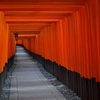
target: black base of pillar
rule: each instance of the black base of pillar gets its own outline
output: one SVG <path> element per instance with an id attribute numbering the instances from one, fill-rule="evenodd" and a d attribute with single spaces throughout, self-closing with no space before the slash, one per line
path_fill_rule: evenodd
<path id="1" fill-rule="evenodd" d="M 8 60 L 8 64 L 7 62 L 4 67 L 3 72 L 0 73 L 0 96 L 1 94 L 4 82 L 7 76 L 7 71 L 12 67 L 14 60 L 14 56 L 13 56 Z"/>
<path id="2" fill-rule="evenodd" d="M 7 75 L 7 69 L 5 65 L 4 70 L 1 74 L 0 72 L 0 94 L 1 94 L 4 82 Z"/>

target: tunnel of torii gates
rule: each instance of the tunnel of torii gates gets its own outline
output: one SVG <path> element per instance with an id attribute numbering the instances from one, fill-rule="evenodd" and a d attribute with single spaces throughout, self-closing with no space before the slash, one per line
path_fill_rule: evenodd
<path id="1" fill-rule="evenodd" d="M 33 0 L 15 0 L 17 1 L 11 0 L 0 0 L 0 93 L 1 93 L 4 81 L 6 77 L 7 72 L 12 65 L 13 63 L 16 46 L 16 44 L 18 45 L 22 45 L 27 51 L 30 55 L 42 64 L 45 70 L 46 70 L 52 74 L 57 77 L 58 80 L 64 83 L 64 84 L 75 92 L 83 99 L 81 100 L 100 100 L 100 1 L 98 0 L 41 0 Z"/>

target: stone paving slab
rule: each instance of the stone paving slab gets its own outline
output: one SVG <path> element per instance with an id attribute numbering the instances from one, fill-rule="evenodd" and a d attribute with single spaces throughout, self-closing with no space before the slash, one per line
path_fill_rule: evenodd
<path id="1" fill-rule="evenodd" d="M 32 60 L 32 58 L 26 53 L 22 47 L 18 47 L 17 45 L 17 49 L 16 58 L 17 60 L 15 70 L 13 71 L 11 83 L 10 94 L 9 100 L 67 100 L 51 83 L 44 77 L 37 66 L 37 62 Z"/>

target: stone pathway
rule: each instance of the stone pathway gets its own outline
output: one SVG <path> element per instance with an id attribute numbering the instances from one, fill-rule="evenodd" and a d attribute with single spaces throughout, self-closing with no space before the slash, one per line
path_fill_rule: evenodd
<path id="1" fill-rule="evenodd" d="M 16 66 L 12 74 L 11 80 L 11 84 L 9 100 L 67 100 L 56 88 L 56 87 L 51 84 L 48 79 L 44 77 L 44 76 L 39 69 L 37 65 L 37 62 L 32 59 L 24 50 L 22 47 L 17 46 L 16 58 L 17 62 L 15 62 L 16 64 Z"/>

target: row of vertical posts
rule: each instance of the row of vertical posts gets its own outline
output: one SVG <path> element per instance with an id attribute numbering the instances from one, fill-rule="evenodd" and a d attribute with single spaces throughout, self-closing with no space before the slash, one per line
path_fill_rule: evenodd
<path id="1" fill-rule="evenodd" d="M 39 55 L 46 60 L 50 60 L 51 62 L 55 62 L 59 66 L 63 66 L 64 68 L 72 73 L 76 73 L 80 75 L 80 79 L 78 81 L 78 76 L 74 76 L 74 74 L 68 74 L 70 78 L 69 77 L 70 82 L 75 82 L 76 88 L 75 86 L 71 86 L 71 88 L 76 91 L 78 95 L 82 97 L 82 100 L 100 100 L 100 95 L 99 97 L 100 89 L 100 27 L 100 12 L 99 14 L 100 8 L 100 4 L 99 0 L 87 0 L 87 1 L 85 4 L 85 5 L 80 6 L 79 10 L 74 12 L 69 16 L 65 18 L 60 20 L 57 22 L 47 26 L 43 29 L 41 30 L 40 34 L 36 36 L 33 38 L 27 39 L 23 39 L 21 43 L 29 50 L 35 54 Z M 85 90 L 83 89 L 88 88 Z M 70 79 L 71 77 L 72 79 L 72 80 Z"/>
<path id="2" fill-rule="evenodd" d="M 15 44 L 16 46 L 15 39 L 13 33 L 10 33 L 8 24 L 6 23 L 4 13 L 2 12 L 0 12 L 0 95 L 2 90 L 2 89 L 4 82 L 4 81 L 6 77 L 7 72 L 12 65 L 13 64 L 13 60 L 14 56 L 13 58 L 15 51 Z"/>
<path id="3" fill-rule="evenodd" d="M 5 63 L 8 63 L 8 58 L 9 60 L 11 56 L 12 57 L 14 55 L 15 51 L 15 43 L 16 45 L 15 40 L 13 33 L 10 33 L 8 24 L 5 22 L 5 20 L 4 13 L 2 12 L 0 12 L 0 72 L 4 71 L 3 70 L 4 65 L 5 67 Z"/>

